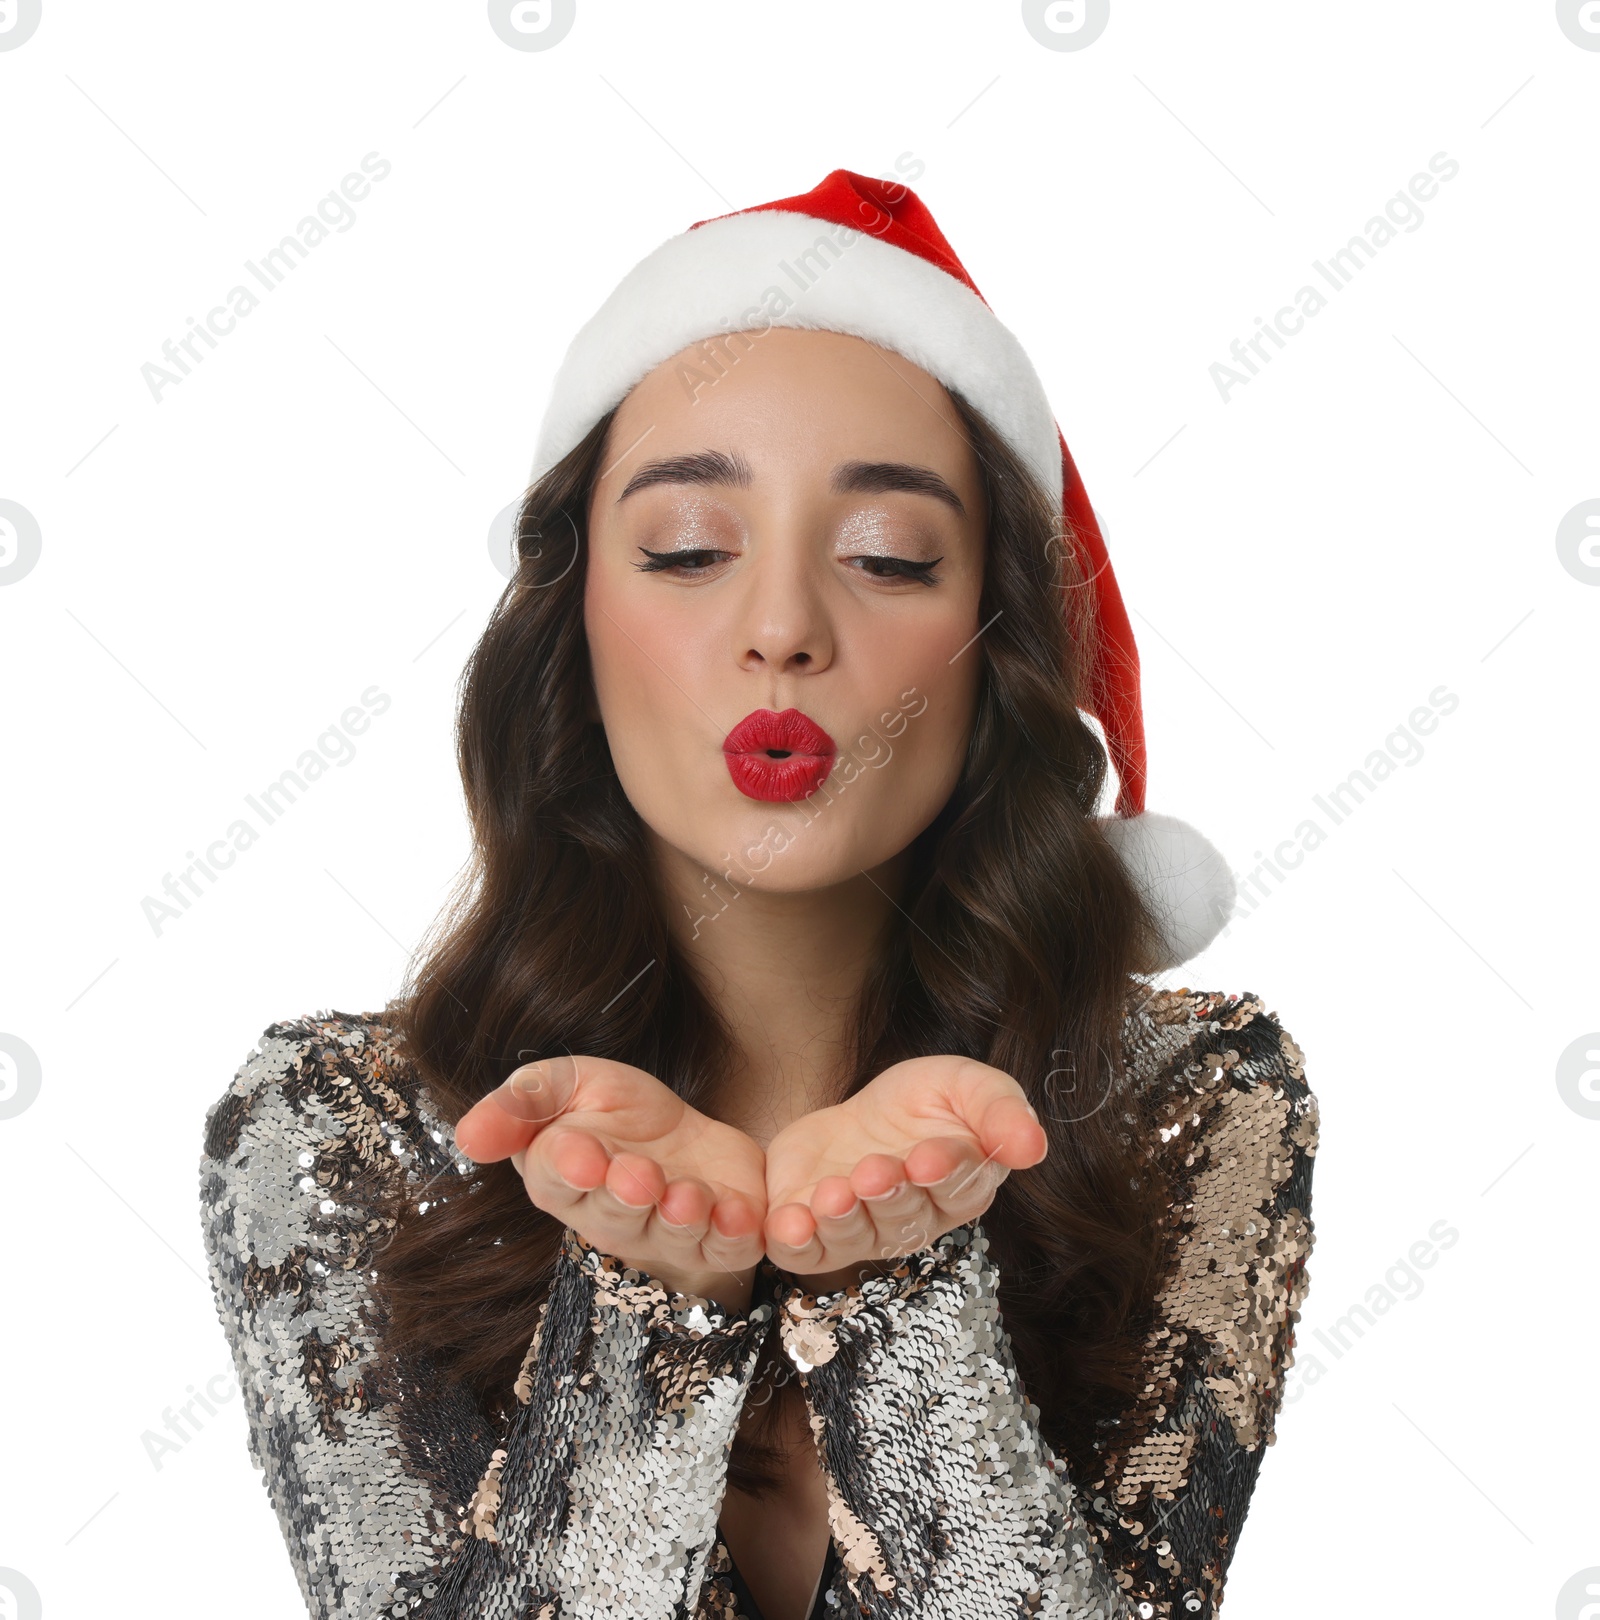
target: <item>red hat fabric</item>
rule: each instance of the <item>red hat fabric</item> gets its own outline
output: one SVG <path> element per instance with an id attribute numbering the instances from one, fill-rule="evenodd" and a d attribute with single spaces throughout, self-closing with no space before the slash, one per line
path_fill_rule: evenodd
<path id="1" fill-rule="evenodd" d="M 838 169 L 808 192 L 700 221 L 656 249 L 627 274 L 573 340 L 556 377 L 530 474 L 537 481 L 649 372 L 698 344 L 706 362 L 678 360 L 687 388 L 708 385 L 739 355 L 736 345 L 775 326 L 845 332 L 902 355 L 969 400 L 1018 454 L 1059 516 L 1077 563 L 1062 588 L 1084 590 L 1089 642 L 1082 707 L 1099 721 L 1118 780 L 1116 815 L 1101 822 L 1163 926 L 1167 967 L 1188 960 L 1214 938 L 1232 911 L 1235 881 L 1220 854 L 1186 823 L 1145 812 L 1147 770 L 1138 651 L 1098 521 L 1038 376 L 1014 335 L 998 320 L 922 201 L 904 184 Z"/>

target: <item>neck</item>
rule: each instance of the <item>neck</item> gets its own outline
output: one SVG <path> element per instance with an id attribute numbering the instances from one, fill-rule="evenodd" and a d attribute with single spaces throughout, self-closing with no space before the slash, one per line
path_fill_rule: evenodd
<path id="1" fill-rule="evenodd" d="M 656 883 L 675 942 L 734 1037 L 734 1064 L 725 1090 L 709 1110 L 765 1146 L 788 1122 L 833 1102 L 853 1057 L 852 1038 L 861 991 L 893 922 L 909 863 L 909 849 L 873 869 L 826 888 L 787 892 L 736 885 L 714 874 L 715 890 L 701 865 L 651 835 Z"/>

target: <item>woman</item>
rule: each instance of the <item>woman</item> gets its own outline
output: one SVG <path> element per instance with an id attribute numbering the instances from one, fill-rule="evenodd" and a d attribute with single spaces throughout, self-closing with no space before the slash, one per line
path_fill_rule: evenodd
<path id="1" fill-rule="evenodd" d="M 1097 527 L 1032 367 L 978 295 L 926 210 L 906 189 L 839 170 L 809 194 L 699 225 L 636 266 L 575 341 L 558 379 L 517 533 L 517 569 L 466 670 L 457 733 L 476 851 L 459 900 L 391 1009 L 273 1024 L 208 1117 L 202 1191 L 214 1282 L 271 1493 L 312 1615 L 489 1616 L 1137 1615 L 1213 1615 L 1278 1405 L 1305 1283 L 1316 1109 L 1295 1044 L 1255 997 L 1158 990 L 1150 980 L 1213 938 L 1233 897 L 1226 867 L 1196 832 L 1142 811 L 1144 764 L 1134 649 Z M 1111 754 L 1119 815 L 1095 816 Z"/>

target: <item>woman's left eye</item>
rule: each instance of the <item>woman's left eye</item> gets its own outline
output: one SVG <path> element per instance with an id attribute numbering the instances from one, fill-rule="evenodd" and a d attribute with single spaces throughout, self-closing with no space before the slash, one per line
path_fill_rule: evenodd
<path id="1" fill-rule="evenodd" d="M 878 572 L 874 567 L 862 570 L 875 578 L 893 579 L 901 578 L 924 584 L 935 583 L 937 576 L 932 572 L 943 557 L 926 562 L 873 554 L 854 559 L 863 563 L 885 565 L 890 572 Z"/>

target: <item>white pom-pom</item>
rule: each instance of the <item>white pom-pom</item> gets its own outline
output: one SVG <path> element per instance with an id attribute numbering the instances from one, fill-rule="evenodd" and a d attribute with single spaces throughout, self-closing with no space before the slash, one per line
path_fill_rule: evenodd
<path id="1" fill-rule="evenodd" d="M 1149 812 L 1132 817 L 1101 817 L 1100 824 L 1160 925 L 1165 952 L 1156 969 L 1177 967 L 1203 950 L 1229 921 L 1236 898 L 1236 884 L 1226 859 L 1197 829 L 1175 817 Z"/>

